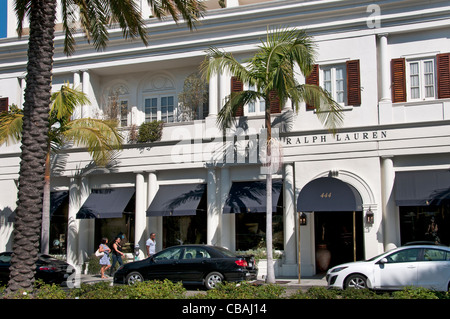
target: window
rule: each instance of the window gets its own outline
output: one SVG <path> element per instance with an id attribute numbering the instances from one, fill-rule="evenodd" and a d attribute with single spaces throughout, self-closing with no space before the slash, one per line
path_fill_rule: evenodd
<path id="1" fill-rule="evenodd" d="M 145 120 L 146 122 L 150 122 L 156 120 L 157 120 L 157 98 L 147 98 L 149 99 L 145 99 Z"/>
<path id="2" fill-rule="evenodd" d="M 424 249 L 424 261 L 445 261 L 450 260 L 450 254 L 443 250 L 433 249 Z"/>
<path id="3" fill-rule="evenodd" d="M 435 64 L 434 59 L 427 59 L 425 60 L 417 60 L 408 62 L 409 68 L 408 67 L 409 75 L 409 95 L 411 100 L 421 100 L 426 99 L 435 98 Z"/>
<path id="4" fill-rule="evenodd" d="M 387 256 L 388 263 L 413 262 L 418 261 L 419 255 L 419 254 L 421 250 L 420 248 L 414 248 L 410 249 L 405 249 Z"/>
<path id="5" fill-rule="evenodd" d="M 346 75 L 345 69 L 345 65 L 338 65 L 336 66 L 329 66 L 322 68 L 323 80 L 322 86 L 333 98 L 337 102 L 341 104 L 345 104 L 346 96 L 345 97 L 346 89 L 346 83 L 345 79 Z"/>
<path id="6" fill-rule="evenodd" d="M 176 248 L 170 248 L 154 256 L 154 260 L 177 260 L 180 258 L 182 250 L 182 248 L 178 247 Z"/>
<path id="7" fill-rule="evenodd" d="M 189 247 L 185 249 L 185 253 L 184 254 L 183 259 L 196 259 L 211 258 L 210 254 L 204 249 L 202 248 L 195 247 L 189 248 Z"/>
<path id="8" fill-rule="evenodd" d="M 406 60 L 405 58 L 397 58 L 391 60 L 391 77 L 392 99 L 394 103 L 410 101 L 416 101 L 421 100 L 450 98 L 450 53 L 438 54 L 436 56 L 419 59 Z"/>
<path id="9" fill-rule="evenodd" d="M 145 98 L 145 121 L 150 122 L 156 120 L 161 120 L 167 123 L 174 122 L 174 117 L 175 107 L 174 96 L 159 96 L 157 97 Z"/>
<path id="10" fill-rule="evenodd" d="M 344 63 L 329 65 L 322 65 L 324 66 L 315 65 L 310 75 L 306 79 L 306 84 L 320 86 L 329 93 L 335 101 L 343 105 L 356 106 L 361 106 L 360 66 L 359 60 L 349 60 Z M 307 109 L 310 110 L 315 109 L 314 105 L 307 103 Z"/>
<path id="11" fill-rule="evenodd" d="M 127 100 L 123 100 L 121 101 L 120 102 L 120 122 L 122 127 L 123 127 L 127 126 L 128 122 L 127 115 L 128 117 L 128 102 Z"/>
<path id="12" fill-rule="evenodd" d="M 7 97 L 5 98 L 0 98 L 0 113 L 3 112 L 7 112 L 8 110 L 8 99 Z"/>
<path id="13" fill-rule="evenodd" d="M 256 115 L 264 115 L 265 113 L 265 106 L 266 104 L 264 99 L 259 99 L 258 101 L 254 101 L 250 102 L 247 106 L 246 114 L 249 116 Z M 248 89 L 254 91 L 255 89 L 255 87 L 250 85 Z"/>

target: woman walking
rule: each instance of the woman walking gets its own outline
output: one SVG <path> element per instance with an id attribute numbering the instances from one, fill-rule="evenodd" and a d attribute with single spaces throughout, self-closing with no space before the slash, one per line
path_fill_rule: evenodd
<path id="1" fill-rule="evenodd" d="M 108 240 L 107 238 L 102 238 L 101 244 L 100 244 L 99 248 L 99 252 L 103 252 L 104 254 L 100 259 L 99 263 L 101 266 L 101 277 L 102 279 L 107 278 L 105 275 L 105 271 L 109 269 L 111 266 L 109 255 L 111 251 L 111 249 L 107 246 Z"/>

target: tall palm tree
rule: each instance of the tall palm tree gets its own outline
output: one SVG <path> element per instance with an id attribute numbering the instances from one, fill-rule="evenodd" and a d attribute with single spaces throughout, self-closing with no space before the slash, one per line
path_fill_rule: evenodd
<path id="1" fill-rule="evenodd" d="M 308 76 L 314 67 L 316 48 L 312 38 L 302 30 L 282 28 L 268 31 L 266 40 L 260 45 L 254 56 L 242 63 L 234 58 L 231 53 L 223 52 L 215 48 L 210 49 L 201 67 L 203 75 L 209 79 L 211 75 L 224 70 L 255 89 L 244 90 L 240 92 L 233 92 L 228 96 L 225 104 L 218 114 L 217 123 L 223 129 L 230 127 L 234 122 L 236 114 L 245 104 L 262 99 L 266 101 L 265 118 L 265 127 L 267 131 L 266 156 L 266 191 L 267 197 L 266 214 L 266 240 L 268 265 L 266 282 L 275 283 L 274 269 L 272 262 L 273 257 L 272 250 L 272 169 L 273 165 L 271 155 L 275 142 L 272 138 L 270 102 L 278 98 L 282 106 L 289 98 L 297 112 L 300 102 L 304 101 L 315 107 L 317 115 L 324 125 L 333 131 L 343 122 L 340 105 L 331 98 L 330 94 L 318 86 L 298 83 L 295 70 L 296 64 L 303 75 Z"/>
<path id="2" fill-rule="evenodd" d="M 57 2 L 61 3 L 62 24 L 65 35 L 64 51 L 68 56 L 74 52 L 75 44 L 74 34 L 79 26 L 97 50 L 105 49 L 108 38 L 108 26 L 117 25 L 123 30 L 123 36 L 127 38 L 140 38 L 146 45 L 148 41 L 145 25 L 135 1 L 105 0 L 15 0 L 15 10 L 18 20 L 18 35 L 22 35 L 23 21 L 25 17 L 29 18 L 28 58 L 25 97 L 23 108 L 23 123 L 18 198 L 13 235 L 14 239 L 8 292 L 14 292 L 20 289 L 31 290 L 33 286 L 35 265 L 38 251 L 43 196 L 45 181 L 45 162 L 48 151 L 48 136 L 53 56 L 54 52 L 54 36 Z M 191 29 L 196 20 L 201 17 L 204 9 L 199 0 L 174 1 L 170 0 L 148 0 L 156 17 L 163 18 L 165 14 L 171 15 L 177 22 L 180 15 Z"/>
<path id="3" fill-rule="evenodd" d="M 72 88 L 68 85 L 63 85 L 59 91 L 52 94 L 52 104 L 49 117 L 49 124 L 50 128 L 47 135 L 49 139 L 45 161 L 45 181 L 43 199 L 41 241 L 40 245 L 42 253 L 48 254 L 49 248 L 50 201 L 50 181 L 51 169 L 50 157 L 52 152 L 56 153 L 66 144 L 71 143 L 87 148 L 95 163 L 100 166 L 107 164 L 115 150 L 119 149 L 122 144 L 122 137 L 117 130 L 117 121 L 107 121 L 96 119 L 86 118 L 71 120 L 72 115 L 76 107 L 91 103 L 86 95 L 81 91 Z M 16 106 L 11 106 L 10 111 L 0 114 L 0 144 L 19 143 L 22 137 L 23 111 Z"/>

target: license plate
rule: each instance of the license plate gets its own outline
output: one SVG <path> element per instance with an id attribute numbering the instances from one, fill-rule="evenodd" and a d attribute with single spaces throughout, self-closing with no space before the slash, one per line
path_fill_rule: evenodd
<path id="1" fill-rule="evenodd" d="M 248 267 L 253 267 L 253 263 L 249 262 L 251 263 L 248 263 Z"/>

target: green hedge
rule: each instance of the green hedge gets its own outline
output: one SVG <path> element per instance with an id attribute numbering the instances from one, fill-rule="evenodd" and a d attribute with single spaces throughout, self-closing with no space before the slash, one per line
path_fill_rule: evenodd
<path id="1" fill-rule="evenodd" d="M 238 283 L 225 283 L 217 287 L 216 289 L 188 295 L 186 290 L 181 283 L 173 283 L 165 279 L 164 281 L 148 281 L 131 286 L 125 285 L 111 285 L 110 281 L 105 281 L 93 284 L 81 284 L 80 288 L 64 289 L 58 286 L 38 283 L 32 292 L 18 292 L 13 295 L 6 295 L 4 288 L 0 287 L 0 299 L 446 299 L 450 299 L 450 292 L 439 292 L 422 288 L 406 288 L 401 291 L 389 293 L 379 293 L 369 290 L 358 290 L 352 289 L 342 290 L 328 289 L 324 287 L 312 287 L 305 291 L 299 290 L 290 295 L 286 295 L 286 288 L 281 285 L 264 284 L 258 285 L 248 282 Z"/>

